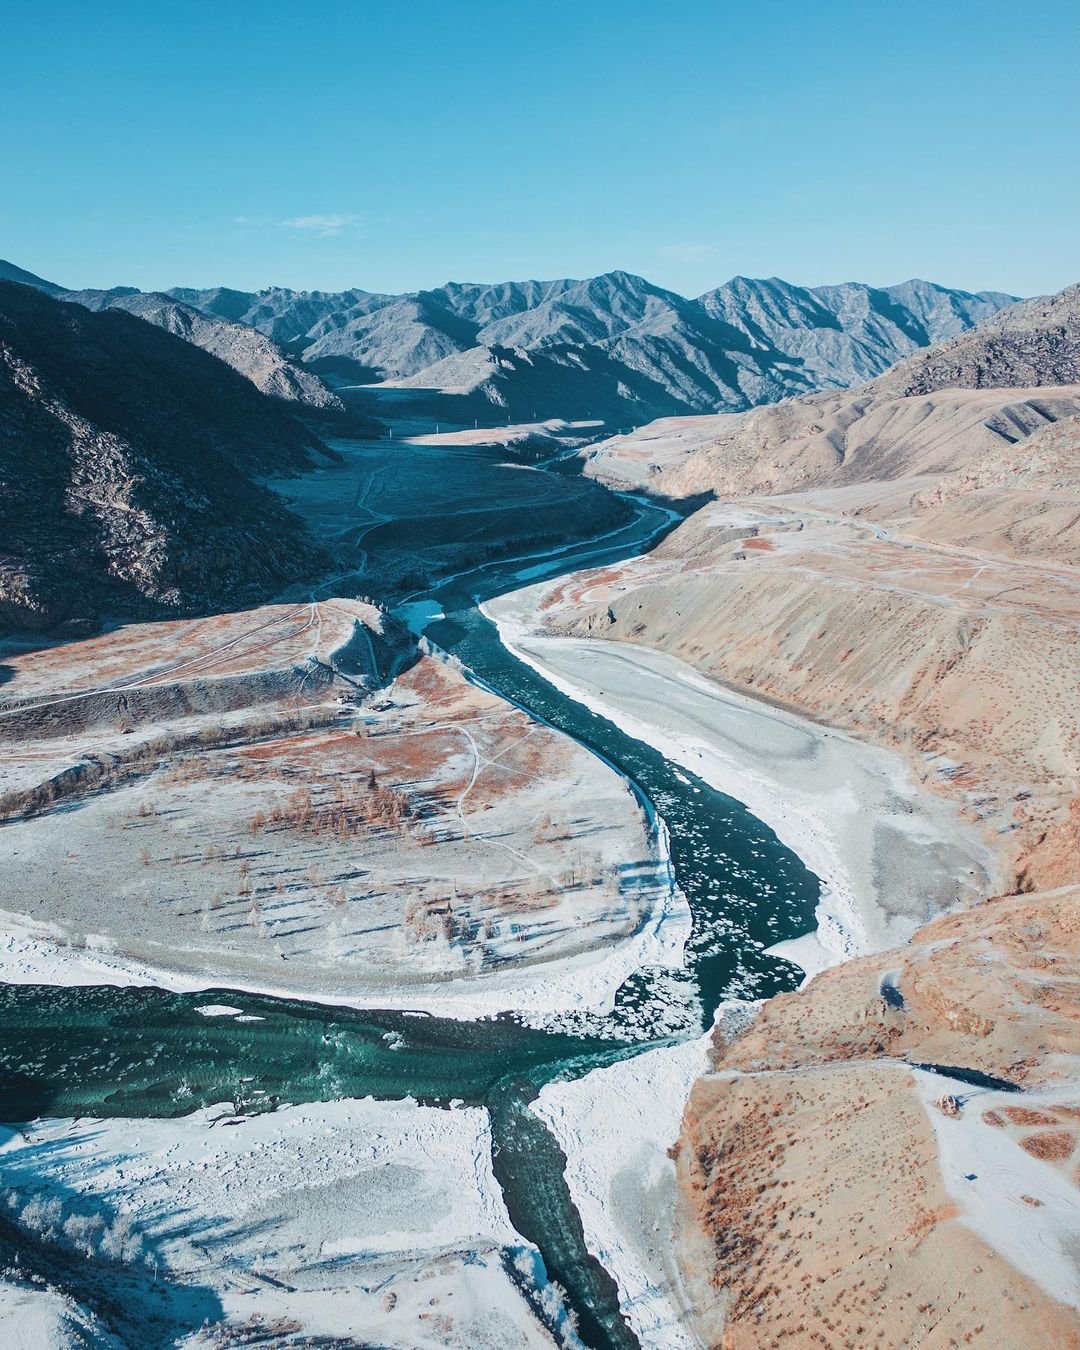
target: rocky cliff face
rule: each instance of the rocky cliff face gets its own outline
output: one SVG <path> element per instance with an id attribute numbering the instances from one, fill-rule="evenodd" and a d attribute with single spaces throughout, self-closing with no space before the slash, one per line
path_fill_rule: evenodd
<path id="1" fill-rule="evenodd" d="M 213 356 L 124 312 L 91 313 L 22 285 L 0 282 L 0 623 L 7 627 L 52 627 L 65 620 L 95 622 L 104 614 L 187 612 L 218 603 L 263 597 L 320 564 L 320 555 L 300 524 L 252 475 L 297 472 L 322 450 L 319 442 L 276 401 L 265 398 L 245 379 Z"/>

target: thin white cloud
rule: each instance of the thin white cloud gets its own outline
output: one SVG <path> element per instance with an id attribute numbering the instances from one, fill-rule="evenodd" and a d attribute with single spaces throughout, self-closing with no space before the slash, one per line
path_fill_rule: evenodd
<path id="1" fill-rule="evenodd" d="M 357 228 L 361 223 L 363 217 L 348 213 L 327 213 L 306 215 L 285 219 L 279 222 L 281 226 L 292 229 L 311 232 L 321 238 L 340 236 L 345 230 Z"/>
<path id="2" fill-rule="evenodd" d="M 686 242 L 679 242 L 659 246 L 657 251 L 660 255 L 673 261 L 686 262 L 696 262 L 705 260 L 713 256 L 716 250 L 712 245 L 702 243 Z"/>

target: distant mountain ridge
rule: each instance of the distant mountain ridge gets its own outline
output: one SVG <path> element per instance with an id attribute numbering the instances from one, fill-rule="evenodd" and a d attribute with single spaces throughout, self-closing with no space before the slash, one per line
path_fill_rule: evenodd
<path id="1" fill-rule="evenodd" d="M 31 286 L 48 294 L 55 295 L 64 289 L 55 283 L 48 281 L 8 261 L 0 259 L 0 280 L 11 281 Z"/>
<path id="2" fill-rule="evenodd" d="M 278 399 L 301 404 L 324 413 L 344 413 L 345 405 L 317 376 L 284 353 L 274 341 L 251 326 L 192 307 L 171 296 L 120 286 L 105 290 L 68 290 L 6 261 L 0 259 L 0 279 L 30 286 L 58 300 L 79 304 L 91 310 L 123 309 L 213 354 L 250 380 L 262 392 Z"/>
<path id="3" fill-rule="evenodd" d="M 216 352 L 269 392 L 310 402 L 321 395 L 298 374 L 332 373 L 346 383 L 384 382 L 414 390 L 414 408 L 465 421 L 498 410 L 513 419 L 560 416 L 638 423 L 658 416 L 741 410 L 794 395 L 854 385 L 875 377 L 909 354 L 967 331 L 1017 300 L 1001 292 L 971 293 L 916 279 L 880 289 L 857 282 L 806 288 L 780 280 L 738 277 L 692 300 L 622 270 L 583 280 L 457 283 L 397 296 L 353 289 L 340 292 L 176 288 L 150 297 L 123 287 L 107 292 L 61 292 L 59 298 L 129 309 Z M 251 351 L 241 335 L 246 328 L 283 349 L 273 361 L 270 348 Z M 223 332 L 198 328 L 192 313 L 231 327 Z M 61 291 L 37 277 L 29 283 Z M 267 387 L 271 378 L 290 392 Z"/>
<path id="4" fill-rule="evenodd" d="M 700 298 L 704 307 L 757 340 L 801 359 L 812 374 L 817 388 L 850 387 L 882 373 L 904 355 L 967 331 L 1016 301 L 1016 297 L 997 292 L 967 293 L 916 280 L 878 289 L 854 283 L 810 288 L 795 287 L 774 277 L 765 282 L 739 277 Z"/>
<path id="5" fill-rule="evenodd" d="M 1053 295 L 1021 302 L 967 330 L 911 354 L 884 373 L 852 390 L 829 390 L 740 413 L 659 420 L 630 436 L 616 437 L 591 449 L 587 471 L 616 483 L 645 483 L 664 496 L 692 496 L 706 491 L 724 497 L 799 491 L 812 487 L 924 476 L 947 483 L 947 494 L 967 494 L 977 483 L 1044 468 L 1057 456 L 1055 449 L 1042 464 L 1040 434 L 1080 418 L 1080 284 Z M 1029 448 L 1018 460 L 1014 448 L 1021 442 Z M 1073 524 L 1065 523 L 1062 538 L 1072 533 Z"/>
<path id="6" fill-rule="evenodd" d="M 628 273 L 618 271 L 589 279 L 483 284 L 450 283 L 438 289 L 397 296 L 352 290 L 335 294 L 274 288 L 259 292 L 175 290 L 168 293 L 187 304 L 256 327 L 308 363 L 343 357 L 391 382 L 442 388 L 446 370 L 475 372 L 474 383 L 453 386 L 514 413 L 540 402 L 540 415 L 602 415 L 626 418 L 739 409 L 818 389 L 845 387 L 876 376 L 907 354 L 967 330 L 1017 299 L 1000 292 L 971 293 L 917 280 L 879 289 L 859 283 L 809 288 L 774 279 L 737 278 L 695 299 L 687 299 Z M 595 407 L 552 405 L 548 385 L 525 355 L 566 368 L 573 396 Z M 517 356 L 515 376 L 498 375 L 500 349 Z"/>
<path id="7" fill-rule="evenodd" d="M 1080 284 L 1068 287 L 1055 295 L 1027 300 L 983 322 L 976 330 L 949 336 L 949 340 L 928 351 L 915 353 L 875 383 L 875 389 L 906 396 L 952 387 L 978 389 L 1071 384 L 1080 382 Z"/>

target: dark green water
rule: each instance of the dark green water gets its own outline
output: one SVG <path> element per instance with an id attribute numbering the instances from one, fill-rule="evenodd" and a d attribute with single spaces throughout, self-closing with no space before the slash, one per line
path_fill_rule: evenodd
<path id="1" fill-rule="evenodd" d="M 633 780 L 645 808 L 667 825 L 675 879 L 689 902 L 694 921 L 682 972 L 642 970 L 623 985 L 611 1018 L 579 1018 L 557 1030 L 537 1030 L 507 1018 L 470 1023 L 397 1013 L 359 1012 L 224 991 L 185 996 L 147 989 L 0 986 L 0 1119 L 23 1120 L 39 1115 L 176 1116 L 213 1102 L 233 1101 L 238 1110 L 272 1109 L 275 1104 L 367 1096 L 447 1105 L 453 1099 L 488 1107 L 492 1120 L 494 1168 L 516 1228 L 541 1250 L 549 1276 L 566 1288 L 586 1344 L 604 1350 L 638 1345 L 619 1310 L 615 1283 L 587 1251 L 563 1175 L 564 1155 L 527 1105 L 546 1082 L 576 1076 L 652 1046 L 699 1034 L 724 998 L 764 997 L 798 985 L 796 968 L 763 954 L 765 946 L 810 930 L 819 887 L 811 873 L 740 805 L 566 697 L 507 652 L 475 603 L 523 583 L 636 554 L 664 527 L 665 513 L 643 506 L 635 524 L 607 542 L 569 548 L 529 568 L 510 562 L 490 564 L 431 591 L 446 616 L 428 627 L 430 639 L 460 658 L 474 677 L 595 751 Z M 197 1008 L 212 1002 L 240 1007 L 251 1021 L 200 1015 Z"/>
<path id="2" fill-rule="evenodd" d="M 392 1099 L 413 1095 L 421 1103 L 446 1106 L 455 1098 L 469 1104 L 485 1104 L 498 1083 L 508 1076 L 526 1076 L 540 1084 L 568 1069 L 617 1058 L 621 1048 L 599 1038 L 532 1029 L 505 1018 L 472 1023 L 393 1012 L 361 1012 L 226 990 L 181 995 L 151 988 L 0 986 L 0 1022 L 6 1033 L 0 1048 L 0 1119 L 23 1120 L 36 1116 L 170 1117 L 227 1100 L 249 1111 L 278 1102 L 325 1101 L 370 1095 Z M 215 1004 L 243 1009 L 244 1022 L 230 1016 L 203 1016 L 197 1009 Z"/>

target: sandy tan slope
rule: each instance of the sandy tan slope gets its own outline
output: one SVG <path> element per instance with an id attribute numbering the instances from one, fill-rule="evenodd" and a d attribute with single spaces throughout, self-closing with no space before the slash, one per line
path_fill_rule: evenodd
<path id="1" fill-rule="evenodd" d="M 902 751 L 926 787 L 952 798 L 981 827 L 1014 896 L 933 922 L 905 947 L 820 974 L 804 990 L 769 1003 L 756 1027 L 729 1047 L 717 1046 L 713 1073 L 697 1083 L 686 1117 L 678 1161 L 684 1208 L 679 1250 L 701 1337 L 712 1346 L 1080 1345 L 1076 1123 L 1080 1116 L 1080 1002 L 1075 975 L 1080 914 L 1080 287 L 1021 305 L 969 333 L 913 356 L 859 391 L 816 395 L 737 416 L 666 420 L 599 447 L 587 468 L 592 475 L 678 496 L 715 494 L 650 556 L 567 583 L 547 610 L 555 631 L 640 644 L 679 657 L 713 680 Z M 973 1086 L 969 1070 L 1009 1081 L 1023 1096 L 986 1081 Z M 945 1080 L 916 1066 L 931 1064 L 959 1073 Z"/>
<path id="2" fill-rule="evenodd" d="M 718 495 L 798 490 L 806 487 L 972 470 L 1008 469 L 1016 464 L 1017 446 L 1052 423 L 1080 413 L 1080 286 L 1074 286 L 1054 297 L 1021 303 L 962 335 L 914 355 L 856 391 L 827 392 L 735 414 L 658 421 L 602 444 L 591 454 L 587 472 L 612 481 L 642 483 L 676 497 L 710 490 Z"/>
<path id="3" fill-rule="evenodd" d="M 673 421 L 602 447 L 589 467 L 594 474 L 626 476 L 676 494 L 708 489 L 724 499 L 697 512 L 648 559 L 627 571 L 592 604 L 565 607 L 557 621 L 576 633 L 630 640 L 671 651 L 715 678 L 904 749 L 928 784 L 960 796 L 983 823 L 1019 886 L 1054 886 L 1077 878 L 1080 757 L 1075 711 L 1080 704 L 1080 663 L 1076 659 L 1080 560 L 1080 286 L 1050 300 L 1027 302 L 973 331 L 916 355 L 855 393 L 818 395 L 735 417 Z M 937 387 L 945 378 L 966 381 L 969 387 Z M 1010 378 L 1023 378 L 1025 387 L 996 387 Z"/>
<path id="4" fill-rule="evenodd" d="M 1057 885 L 1076 877 L 1080 742 L 1074 710 L 1080 706 L 1080 665 L 1076 658 L 1080 605 L 1080 580 L 1069 568 L 917 541 L 794 496 L 711 506 L 698 513 L 650 557 L 601 579 L 586 574 L 550 613 L 550 622 L 564 632 L 639 643 L 670 652 L 724 683 L 773 700 L 902 751 L 927 786 L 958 799 L 985 832 L 1016 886 Z"/>
<path id="5" fill-rule="evenodd" d="M 1080 1285 L 1074 1254 L 1079 1198 L 1076 1155 L 1080 1100 L 1075 1071 L 1080 1045 L 1080 1003 L 1075 972 L 1080 940 L 1080 890 L 1072 888 L 1049 895 L 1008 899 L 930 924 L 907 947 L 847 964 L 818 977 L 806 991 L 773 999 L 753 1027 L 729 1045 L 715 1044 L 713 1072 L 697 1082 L 689 1106 L 676 1164 L 683 1184 L 679 1244 L 687 1287 L 706 1343 L 727 1347 L 804 1346 L 1076 1346 L 1080 1338 L 1074 1302 Z M 1016 1093 L 958 1077 L 972 1070 L 1024 1090 Z"/>

